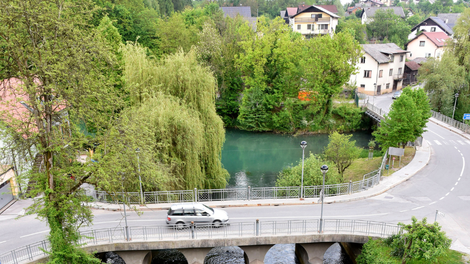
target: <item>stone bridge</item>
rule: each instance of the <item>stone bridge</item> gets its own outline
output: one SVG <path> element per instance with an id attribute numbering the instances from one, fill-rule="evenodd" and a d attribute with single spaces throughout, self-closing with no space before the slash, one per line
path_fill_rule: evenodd
<path id="1" fill-rule="evenodd" d="M 244 252 L 245 263 L 254 264 L 260 264 L 264 263 L 265 255 L 273 245 L 280 244 L 295 244 L 295 252 L 297 257 L 302 264 L 312 264 L 323 263 L 323 255 L 330 246 L 336 242 L 341 242 L 342 246 L 350 256 L 354 258 L 364 243 L 368 241 L 369 237 L 364 235 L 320 234 L 315 235 L 275 236 L 240 238 L 204 239 L 192 240 L 163 241 L 127 242 L 94 245 L 83 247 L 89 252 L 113 252 L 117 254 L 124 260 L 126 264 L 150 264 L 156 250 L 167 249 L 177 249 L 184 255 L 189 264 L 203 264 L 206 256 L 213 247 L 239 246 Z M 43 263 L 46 259 L 41 259 L 30 263 Z"/>

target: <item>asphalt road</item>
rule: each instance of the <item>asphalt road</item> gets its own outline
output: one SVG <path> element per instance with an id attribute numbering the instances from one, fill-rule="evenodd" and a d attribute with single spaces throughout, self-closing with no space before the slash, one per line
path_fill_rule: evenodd
<path id="1" fill-rule="evenodd" d="M 437 211 L 444 213 L 436 218 L 453 242 L 453 247 L 470 253 L 470 221 L 470 188 L 470 141 L 429 121 L 424 137 L 432 147 L 432 154 L 428 165 L 409 180 L 378 196 L 364 200 L 346 203 L 324 204 L 324 219 L 355 219 L 381 221 L 393 223 L 403 222 L 407 223 L 411 221 L 411 217 L 415 216 L 419 219 L 427 217 L 429 222 L 433 222 Z M 17 220 L 13 220 L 14 214 L 1 214 L 0 219 L 0 254 L 24 245 L 44 239 L 48 231 L 47 226 L 33 216 L 25 216 Z M 320 218 L 320 204 L 309 205 L 260 207 L 244 207 L 226 208 L 232 222 L 251 221 L 255 219 L 270 220 Z M 165 224 L 166 211 L 157 210 L 155 211 L 146 211 L 139 215 L 134 212 L 128 212 L 128 226 L 152 226 Z M 125 226 L 123 212 L 116 212 L 101 210 L 94 210 L 94 229 Z M 392 102 L 391 94 L 368 99 L 383 109 L 388 109 Z M 17 212 L 27 205 L 28 201 L 20 201 L 15 204 L 10 212 Z"/>

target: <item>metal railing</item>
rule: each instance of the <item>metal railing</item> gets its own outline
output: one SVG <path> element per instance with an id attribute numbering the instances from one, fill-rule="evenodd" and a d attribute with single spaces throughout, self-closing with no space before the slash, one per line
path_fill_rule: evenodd
<path id="1" fill-rule="evenodd" d="M 457 120 L 453 119 L 438 112 L 431 110 L 432 116 L 434 118 L 438 120 L 456 128 L 466 133 L 469 133 L 470 131 L 470 126 L 464 123 Z"/>
<path id="2" fill-rule="evenodd" d="M 237 222 L 218 228 L 211 225 L 193 226 L 179 230 L 173 227 L 163 226 L 135 227 L 128 227 L 129 233 L 129 239 L 134 242 L 145 241 L 174 241 L 183 240 L 239 238 L 266 236 L 293 235 L 308 235 L 319 234 L 320 219 L 302 220 L 266 221 Z M 402 232 L 401 227 L 395 224 L 380 222 L 359 220 L 329 219 L 323 219 L 323 234 L 327 235 L 332 234 L 348 234 L 380 237 L 384 238 Z M 15 264 L 26 263 L 49 255 L 44 250 L 50 249 L 50 244 L 46 239 L 14 250 L 0 255 L 0 263 L 5 264 Z M 78 242 L 80 246 L 91 245 L 109 244 L 128 241 L 124 227 L 90 230 L 81 232 L 82 239 Z M 169 246 L 173 243 L 167 243 Z"/>
<path id="3" fill-rule="evenodd" d="M 278 187 L 249 187 L 243 188 L 209 189 L 179 190 L 169 191 L 144 192 L 144 199 L 146 204 L 167 203 L 196 202 L 225 201 L 244 200 L 279 199 L 299 199 L 301 194 L 300 186 Z M 382 171 L 384 167 L 384 161 L 379 169 L 367 174 L 359 181 L 329 185 L 325 185 L 325 197 L 353 194 L 371 188 L 379 183 Z M 86 194 L 92 197 L 94 201 L 106 203 L 117 203 L 122 202 L 122 194 L 118 193 L 113 195 L 103 191 L 89 190 Z M 304 186 L 304 198 L 320 198 L 321 184 L 316 186 Z M 137 192 L 130 192 L 125 195 L 125 202 L 129 204 L 140 204 L 140 194 Z M 387 153 L 385 153 L 383 160 L 385 160 Z"/>

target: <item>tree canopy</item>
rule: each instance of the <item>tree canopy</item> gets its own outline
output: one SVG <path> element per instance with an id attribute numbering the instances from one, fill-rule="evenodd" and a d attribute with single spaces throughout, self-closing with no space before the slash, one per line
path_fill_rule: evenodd
<path id="1" fill-rule="evenodd" d="M 355 141 L 351 141 L 350 139 L 353 135 L 345 135 L 334 132 L 329 135 L 329 143 L 325 150 L 325 156 L 327 160 L 331 161 L 335 164 L 339 174 L 343 177 L 344 171 L 351 165 L 354 160 L 358 158 L 362 150 L 355 146 Z"/>

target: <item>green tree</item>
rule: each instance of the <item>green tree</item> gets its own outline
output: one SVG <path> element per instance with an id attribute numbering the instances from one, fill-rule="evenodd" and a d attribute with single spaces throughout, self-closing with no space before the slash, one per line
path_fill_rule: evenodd
<path id="1" fill-rule="evenodd" d="M 311 154 L 305 158 L 304 163 L 304 186 L 309 186 L 322 185 L 323 181 L 323 175 L 320 169 L 321 166 L 325 164 L 330 168 L 328 172 L 325 176 L 325 184 L 334 184 L 341 183 L 342 179 L 335 169 L 334 163 L 328 161 L 322 160 L 320 156 Z M 291 166 L 287 168 L 282 170 L 279 174 L 276 181 L 276 186 L 301 186 L 302 166 L 302 160 L 295 166 Z"/>
<path id="2" fill-rule="evenodd" d="M 361 149 L 355 146 L 355 141 L 350 140 L 353 135 L 345 135 L 334 132 L 329 135 L 329 143 L 325 150 L 325 155 L 326 159 L 332 162 L 336 165 L 337 170 L 342 179 L 345 170 L 351 165 L 353 161 L 359 157 Z"/>
<path id="3" fill-rule="evenodd" d="M 404 243 L 404 252 L 402 258 L 402 264 L 406 263 L 409 260 L 424 260 L 428 262 L 435 262 L 438 256 L 445 255 L 446 250 L 451 246 L 451 239 L 446 237 L 445 232 L 441 231 L 441 228 L 437 222 L 428 225 L 426 217 L 422 221 L 418 221 L 413 215 L 411 224 L 407 224 L 399 223 L 406 232 L 403 233 L 402 240 L 397 243 Z"/>
<path id="4" fill-rule="evenodd" d="M 466 82 L 465 76 L 466 78 L 465 68 L 458 64 L 458 59 L 449 52 L 445 52 L 440 61 L 430 57 L 419 69 L 419 80 L 425 82 L 424 89 L 429 95 L 430 103 L 433 110 L 440 112 L 448 116 L 452 115 L 455 93 L 459 92 L 462 87 Z"/>
<path id="5" fill-rule="evenodd" d="M 358 18 L 354 16 L 349 16 L 345 18 L 340 18 L 338 26 L 337 25 L 335 34 L 336 33 L 347 31 L 349 31 L 354 37 L 357 42 L 361 44 L 365 44 L 366 39 L 365 35 L 366 31 L 366 25 L 361 23 L 361 19 Z"/>
<path id="6" fill-rule="evenodd" d="M 187 53 L 191 48 L 194 45 L 198 42 L 198 29 L 193 26 L 186 26 L 184 18 L 181 13 L 173 13 L 172 15 L 164 19 L 159 20 L 158 24 L 158 28 L 156 31 L 156 36 L 159 42 L 159 46 L 158 55 L 165 55 L 175 53 L 181 48 Z"/>
<path id="7" fill-rule="evenodd" d="M 399 16 L 394 14 L 393 10 L 390 9 L 385 11 L 381 10 L 377 10 L 374 17 L 373 21 L 367 25 L 367 29 L 371 36 L 379 39 L 380 40 L 388 39 L 399 46 L 403 48 L 408 41 L 408 36 L 411 32 L 411 28 L 404 19 Z"/>
<path id="8" fill-rule="evenodd" d="M 405 90 L 399 98 L 395 100 L 391 107 L 389 114 L 385 116 L 377 130 L 373 134 L 378 142 L 381 144 L 382 149 L 388 149 L 388 147 L 405 147 L 406 143 L 415 141 L 417 137 L 421 136 L 424 130 L 429 114 L 425 112 L 429 110 L 429 106 L 427 106 L 427 99 L 423 91 L 413 91 L 409 88 L 405 88 Z"/>
<path id="9" fill-rule="evenodd" d="M 33 168 L 28 175 L 21 175 L 30 179 L 33 197 L 40 194 L 28 210 L 29 214 L 37 213 L 38 217 L 46 220 L 50 230 L 48 238 L 51 243 L 49 262 L 54 263 L 98 263 L 100 262 L 77 247 L 80 237 L 78 227 L 91 223 L 92 217 L 90 209 L 82 204 L 89 199 L 79 187 L 85 182 L 108 182 L 110 175 L 101 175 L 100 181 L 96 180 L 98 165 L 92 166 L 91 162 L 84 164 L 77 162 L 77 154 L 101 140 L 102 131 L 106 129 L 109 121 L 122 105 L 114 90 L 114 73 L 116 62 L 111 47 L 105 39 L 106 34 L 90 27 L 94 8 L 93 2 L 87 0 L 67 1 L 35 0 L 13 0 L 0 2 L 0 8 L 4 11 L 0 15 L 0 63 L 1 67 L 0 78 L 3 82 L 3 92 L 19 96 L 15 100 L 3 103 L 7 110 L 0 111 L 4 124 L 8 126 L 7 131 L 15 141 L 13 145 L 8 145 L 13 149 L 23 149 L 25 144 L 38 160 L 43 163 L 40 170 L 36 170 L 31 160 L 28 168 Z M 17 107 L 17 100 L 22 100 L 30 111 L 21 111 L 20 116 L 12 114 L 11 107 Z M 95 137 L 86 136 L 80 127 L 85 124 L 94 131 Z"/>

